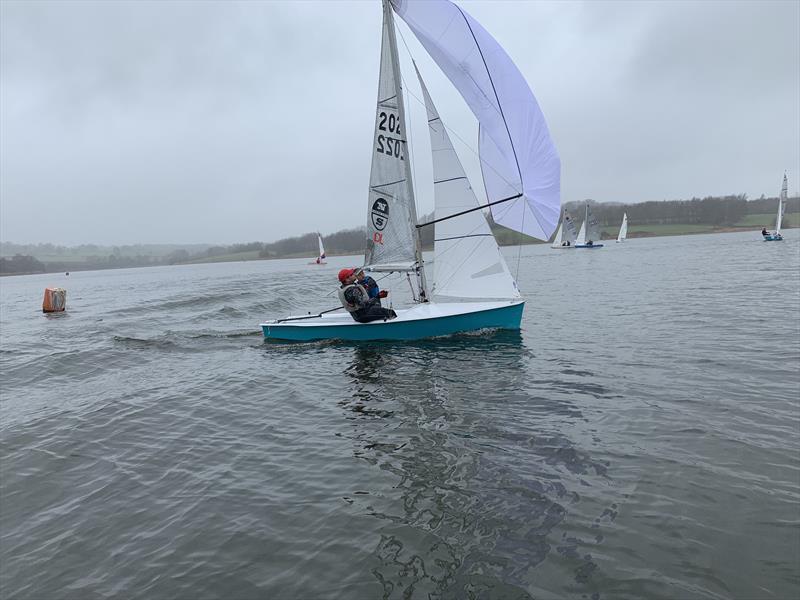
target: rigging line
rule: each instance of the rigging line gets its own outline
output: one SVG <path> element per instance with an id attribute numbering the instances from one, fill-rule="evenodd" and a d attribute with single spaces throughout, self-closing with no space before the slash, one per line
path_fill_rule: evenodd
<path id="1" fill-rule="evenodd" d="M 417 213 L 417 219 L 420 214 L 419 197 L 417 187 L 417 176 L 415 170 L 415 160 L 410 163 L 412 172 L 412 183 L 414 190 L 415 209 Z M 413 151 L 411 147 L 413 145 L 411 119 L 408 113 L 407 118 L 406 126 L 408 141 L 406 147 L 408 151 L 410 161 L 412 160 Z M 401 69 L 400 72 L 400 77 L 403 84 L 402 90 L 408 99 L 407 108 L 411 107 L 410 99 L 411 93 L 409 87 L 406 82 Z M 401 39 L 409 57 L 413 64 L 413 57 L 403 35 L 401 29 L 395 24 L 395 32 L 400 34 Z M 399 65 L 399 54 L 398 56 L 398 67 Z M 426 119 L 427 117 L 427 106 L 426 108 Z"/>
<path id="2" fill-rule="evenodd" d="M 417 176 L 415 170 L 415 162 L 412 158 L 413 150 L 413 138 L 410 115 L 407 113 L 404 125 L 406 129 L 406 137 L 409 139 L 405 145 L 407 151 L 409 163 L 411 168 L 412 180 L 412 185 L 414 197 L 415 210 L 418 219 L 420 212 L 418 191 L 417 188 Z M 400 76 L 402 84 L 402 88 L 401 92 L 408 94 L 408 87 L 405 83 L 405 79 L 401 71 Z M 410 108 L 410 101 L 408 105 Z"/>
<path id="3" fill-rule="evenodd" d="M 435 249 L 435 256 L 442 257 L 449 253 L 450 251 L 455 249 L 459 247 L 464 242 L 457 242 L 441 250 L 437 254 Z M 472 229 L 466 233 L 463 237 L 470 237 L 477 234 L 473 233 L 477 231 L 482 227 L 484 223 L 479 223 Z M 487 223 L 484 218 L 487 227 L 489 227 L 488 222 Z M 493 236 L 494 238 L 493 234 L 488 234 Z M 435 263 L 436 258 L 434 258 Z"/>
<path id="4" fill-rule="evenodd" d="M 519 271 L 521 255 L 522 239 L 522 230 L 524 230 L 525 216 L 528 207 L 526 202 L 522 208 L 523 213 L 522 218 L 522 226 L 518 232 L 518 251 L 517 264 L 515 278 L 518 282 L 519 276 Z"/>
<path id="5" fill-rule="evenodd" d="M 472 36 L 482 60 L 483 64 L 492 87 L 503 122 L 507 132 L 508 137 L 515 160 L 520 181 L 522 184 L 522 177 L 516 152 L 510 133 L 506 119 L 504 115 L 502 106 L 497 95 L 493 79 L 486 63 L 484 55 L 470 24 L 466 16 L 458 5 L 455 5 L 461 14 Z"/>
<path id="6" fill-rule="evenodd" d="M 512 196 L 472 208 L 444 217 L 416 225 L 417 229 L 427 226 L 446 220 L 469 213 L 499 204 L 520 198 L 524 194 L 517 194 Z"/>
<path id="7" fill-rule="evenodd" d="M 468 150 L 477 157 L 482 168 L 485 166 L 495 173 L 495 175 L 513 189 L 516 189 L 516 184 L 510 182 L 495 168 L 481 157 L 479 153 L 454 130 L 452 129 L 441 120 L 444 129 L 451 134 Z M 406 89 L 407 94 L 418 102 L 420 105 L 425 106 L 424 101 L 422 100 L 412 92 L 410 90 Z"/>
<path id="8" fill-rule="evenodd" d="M 493 234 L 489 233 L 484 233 L 480 234 L 472 234 L 456 236 L 435 239 L 434 242 L 443 241 L 457 240 L 459 239 L 475 237 L 493 237 Z"/>
<path id="9" fill-rule="evenodd" d="M 463 265 L 467 263 L 478 250 L 479 246 L 475 245 L 472 249 L 458 265 L 458 266 L 452 269 L 450 276 L 447 280 L 442 283 L 440 287 L 445 288 L 453 279 L 463 266 Z M 500 254 L 499 247 L 498 249 L 498 254 Z"/>
<path id="10" fill-rule="evenodd" d="M 467 177 L 465 176 L 457 176 L 459 177 L 454 177 L 447 179 L 432 182 L 435 184 L 438 184 L 456 180 L 463 179 L 467 179 Z"/>
<path id="11" fill-rule="evenodd" d="M 443 127 L 454 136 L 471 152 L 477 157 L 482 166 L 484 164 L 489 168 L 512 189 L 516 189 L 516 185 L 510 182 L 496 169 L 481 158 L 480 153 L 473 149 L 469 143 L 468 143 L 456 132 L 446 125 L 444 121 L 437 117 L 441 122 Z M 406 86 L 405 89 L 407 95 L 414 98 L 420 105 L 425 107 L 427 116 L 427 107 L 422 99 L 417 96 Z M 414 63 L 413 56 L 407 44 L 400 28 L 395 25 L 395 29 L 399 34 L 409 56 Z M 502 113 L 502 108 L 500 111 L 500 115 L 505 125 L 505 119 Z M 492 102 L 488 97 L 484 95 L 488 102 Z M 517 167 L 519 173 L 519 165 L 517 161 Z M 522 183 L 521 174 L 520 176 L 520 183 Z M 486 66 L 484 60 L 484 66 Z M 516 160 L 516 154 L 515 156 L 515 162 Z M 508 132 L 507 125 L 506 128 Z M 498 105 L 499 107 L 499 100 Z M 510 133 L 509 138 L 510 140 Z M 513 150 L 513 143 L 512 148 Z"/>

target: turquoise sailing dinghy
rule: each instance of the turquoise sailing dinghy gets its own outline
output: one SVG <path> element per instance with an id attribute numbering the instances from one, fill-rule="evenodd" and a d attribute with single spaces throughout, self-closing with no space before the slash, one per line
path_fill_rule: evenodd
<path id="1" fill-rule="evenodd" d="M 784 241 L 781 232 L 782 219 L 784 214 L 788 195 L 788 183 L 786 173 L 784 176 L 780 195 L 776 222 L 776 228 L 774 232 L 763 235 L 763 241 Z"/>
<path id="2" fill-rule="evenodd" d="M 490 208 L 496 223 L 542 240 L 550 239 L 560 215 L 560 161 L 542 113 L 528 85 L 505 51 L 479 23 L 449 0 L 418 2 L 383 0 L 383 29 L 379 84 L 367 210 L 365 271 L 406 275 L 412 286 L 413 306 L 396 309 L 397 318 L 359 324 L 347 313 L 327 312 L 286 317 L 261 324 L 265 338 L 272 340 L 306 341 L 325 340 L 412 340 L 486 329 L 520 329 L 524 302 L 481 209 Z M 407 126 L 393 13 L 398 13 L 470 107 L 479 122 L 479 152 L 488 203 L 480 205 L 420 74 L 416 71 L 426 108 L 432 155 L 435 214 L 431 222 L 418 224 L 406 132 Z M 418 229 L 429 226 L 435 228 L 432 282 L 428 283 L 431 266 L 424 264 Z"/>

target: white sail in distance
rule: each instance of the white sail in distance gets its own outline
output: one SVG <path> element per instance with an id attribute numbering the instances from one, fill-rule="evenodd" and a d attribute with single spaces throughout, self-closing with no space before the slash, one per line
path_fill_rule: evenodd
<path id="1" fill-rule="evenodd" d="M 586 241 L 586 227 L 587 223 L 585 219 L 581 225 L 578 235 L 575 242 L 576 245 L 585 245 Z"/>
<path id="2" fill-rule="evenodd" d="M 574 223 L 566 209 L 563 212 L 563 217 L 560 224 L 552 245 L 553 248 L 558 248 L 564 246 L 568 241 L 570 246 L 575 245 L 576 235 L 576 231 Z"/>
<path id="3" fill-rule="evenodd" d="M 560 223 L 555 236 L 553 242 L 551 246 L 553 248 L 557 248 L 561 247 L 563 243 L 562 239 L 562 235 L 563 223 Z"/>
<path id="4" fill-rule="evenodd" d="M 785 173 L 784 176 L 780 195 L 778 211 L 776 221 L 776 234 L 780 234 L 782 223 L 782 218 L 785 213 L 787 200 L 788 196 L 788 181 Z"/>
<path id="5" fill-rule="evenodd" d="M 326 258 L 323 243 L 321 236 L 321 234 L 318 234 L 319 255 L 319 259 L 324 259 Z"/>
<path id="6" fill-rule="evenodd" d="M 584 223 L 586 240 L 589 241 L 596 242 L 600 240 L 600 232 L 598 223 L 591 211 L 590 207 L 587 203 L 586 210 L 586 215 Z"/>
<path id="7" fill-rule="evenodd" d="M 558 224 L 560 209 L 560 159 L 537 101 L 520 71 L 497 41 L 476 21 L 462 9 L 448 0 L 429 0 L 417 2 L 406 0 L 391 0 L 395 9 L 465 100 L 479 122 L 479 151 L 485 188 L 489 203 L 511 198 L 516 198 L 490 207 L 495 222 L 542 240 L 548 240 Z"/>
<path id="8" fill-rule="evenodd" d="M 564 213 L 563 221 L 564 226 L 563 241 L 567 241 L 574 245 L 576 238 L 576 230 L 575 225 L 573 220 L 565 208 Z"/>
<path id="9" fill-rule="evenodd" d="M 419 258 L 416 212 L 410 170 L 407 165 L 409 158 L 406 140 L 406 124 L 401 90 L 398 84 L 396 45 L 394 41 L 394 26 L 391 10 L 384 6 L 383 30 L 377 105 L 374 132 L 368 202 L 367 227 L 367 243 L 364 264 L 378 270 L 384 269 L 410 270 Z"/>
<path id="10" fill-rule="evenodd" d="M 617 242 L 624 242 L 626 238 L 627 234 L 628 223 L 627 219 L 627 215 L 628 214 L 624 213 L 622 223 L 618 235 Z"/>
<path id="11" fill-rule="evenodd" d="M 475 210 L 451 219 L 446 219 L 435 224 L 433 296 L 435 300 L 475 299 L 516 299 L 520 297 L 516 284 L 500 251 L 486 219 L 481 211 Z M 418 70 L 417 74 L 426 106 L 432 154 L 436 220 L 478 207 L 479 204 L 448 134 Z"/>

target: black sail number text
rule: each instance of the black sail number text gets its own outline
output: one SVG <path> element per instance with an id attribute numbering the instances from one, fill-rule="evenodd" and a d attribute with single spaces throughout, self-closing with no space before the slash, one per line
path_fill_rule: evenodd
<path id="1" fill-rule="evenodd" d="M 379 133 L 377 137 L 377 143 L 376 152 L 404 160 L 403 145 L 405 144 L 405 140 Z M 388 113 L 382 110 L 378 116 L 378 130 L 394 134 L 398 136 L 401 135 L 400 120 L 394 113 Z"/>
<path id="2" fill-rule="evenodd" d="M 377 140 L 377 146 L 376 151 L 379 153 L 385 154 L 404 160 L 404 156 L 402 151 L 402 147 L 405 142 L 406 141 L 379 134 Z"/>
<path id="3" fill-rule="evenodd" d="M 378 128 L 382 131 L 388 131 L 395 134 L 400 135 L 400 121 L 394 113 L 387 113 L 384 111 L 379 112 L 379 121 Z"/>

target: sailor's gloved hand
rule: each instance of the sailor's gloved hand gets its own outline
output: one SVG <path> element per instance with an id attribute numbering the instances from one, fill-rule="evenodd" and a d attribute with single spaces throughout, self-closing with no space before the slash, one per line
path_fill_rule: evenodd
<path id="1" fill-rule="evenodd" d="M 388 296 L 388 292 L 385 290 L 383 290 L 379 292 L 378 297 L 381 298 L 385 298 Z"/>

